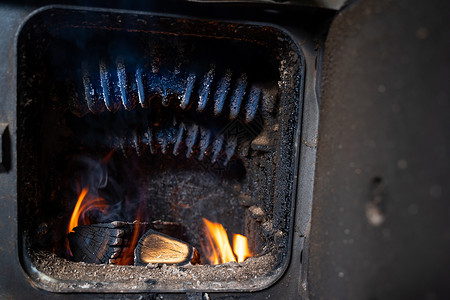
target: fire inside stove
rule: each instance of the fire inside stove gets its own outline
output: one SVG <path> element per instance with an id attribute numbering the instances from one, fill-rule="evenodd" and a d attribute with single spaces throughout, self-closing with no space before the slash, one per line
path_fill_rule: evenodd
<path id="1" fill-rule="evenodd" d="M 22 258 L 24 268 L 38 287 L 56 292 L 179 291 L 203 290 L 234 291 L 250 291 L 265 288 L 281 276 L 289 261 L 294 201 L 303 65 L 299 48 L 284 32 L 269 26 L 215 22 L 148 15 L 51 8 L 35 14 L 23 26 L 18 39 L 18 144 L 19 230 L 23 241 Z"/>

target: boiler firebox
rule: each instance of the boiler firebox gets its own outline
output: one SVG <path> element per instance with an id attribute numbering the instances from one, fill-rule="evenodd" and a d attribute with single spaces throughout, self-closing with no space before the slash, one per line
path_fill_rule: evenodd
<path id="1" fill-rule="evenodd" d="M 287 299 L 448 299 L 450 204 L 450 170 L 450 110 L 448 1 L 374 0 L 248 0 L 80 1 L 27 0 L 0 2 L 0 204 L 0 299 L 93 300 L 99 299 L 172 300 Z"/>
<path id="2" fill-rule="evenodd" d="M 37 287 L 54 292 L 131 292 L 256 291 L 272 285 L 285 271 L 289 264 L 296 198 L 303 88 L 304 59 L 300 48 L 290 35 L 278 28 L 269 25 L 211 21 L 138 13 L 52 7 L 37 12 L 23 25 L 18 38 L 18 117 L 17 136 L 19 231 L 23 244 L 20 255 L 26 272 Z M 246 239 L 248 253 L 241 256 L 234 248 L 230 260 L 223 260 L 205 230 L 205 224 L 220 224 L 225 231 L 224 238 L 231 240 L 233 234 Z M 153 246 L 168 240 L 186 247 L 187 261 L 170 260 L 167 248 Z M 149 262 L 141 260 L 141 237 L 150 245 Z"/>

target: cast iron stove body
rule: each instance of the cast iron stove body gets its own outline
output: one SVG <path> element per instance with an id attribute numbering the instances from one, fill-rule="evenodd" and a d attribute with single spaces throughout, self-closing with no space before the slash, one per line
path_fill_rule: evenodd
<path id="1" fill-rule="evenodd" d="M 56 2 L 48 0 L 2 1 L 0 8 L 0 151 L 0 298 L 5 299 L 387 299 L 447 299 L 449 291 L 449 177 L 449 50 L 448 1 L 374 0 L 343 1 L 327 0 L 254 0 L 62 1 L 75 6 L 45 6 Z M 186 231 L 185 240 L 196 247 L 201 247 L 200 218 L 219 221 L 231 232 L 247 235 L 254 255 L 241 263 L 188 266 L 123 266 L 78 262 L 66 252 L 67 221 L 80 190 L 89 183 L 89 195 L 107 200 L 115 214 L 91 214 L 94 223 L 141 220 L 154 224 L 182 224 Z M 320 141 L 316 159 L 320 102 Z M 273 108 L 270 104 L 268 96 L 276 95 Z"/>
<path id="2" fill-rule="evenodd" d="M 304 294 L 306 278 L 300 263 L 307 261 L 303 251 L 309 221 L 317 128 L 317 106 L 314 89 L 318 60 L 312 43 L 308 42 L 301 49 L 292 33 L 274 25 L 239 21 L 225 22 L 147 13 L 67 7 L 46 7 L 35 12 L 24 21 L 17 34 L 17 136 L 12 137 L 13 146 L 17 142 L 17 152 L 13 152 L 13 164 L 17 167 L 18 257 L 26 276 L 33 286 L 50 292 L 67 293 L 135 293 L 152 296 L 156 293 L 251 292 L 266 289 L 263 293 L 284 292 L 279 278 L 294 282 L 294 293 Z M 200 265 L 185 267 L 160 265 L 147 267 L 106 265 L 76 262 L 67 249 L 67 224 L 81 188 L 87 186 L 113 207 L 107 216 L 100 214 L 91 216 L 95 223 L 138 220 L 149 222 L 161 220 L 183 224 L 183 239 L 199 249 L 204 239 L 201 228 L 202 217 L 220 222 L 228 231 L 247 235 L 253 256 L 240 264 Z M 312 63 L 306 91 L 305 84 L 307 62 Z"/>
<path id="3" fill-rule="evenodd" d="M 174 280 L 161 276 L 161 269 L 149 270 L 134 266 L 137 282 L 122 284 L 121 275 L 117 281 L 106 278 L 117 268 L 107 268 L 104 272 L 84 270 L 87 279 L 74 283 L 76 264 L 61 268 L 70 271 L 46 274 L 59 282 L 47 281 L 38 273 L 30 271 L 39 285 L 57 291 L 71 291 L 83 286 L 86 291 L 120 291 L 131 285 L 135 290 L 178 291 L 202 289 L 250 290 L 264 287 L 281 274 L 288 255 L 294 193 L 293 180 L 297 171 L 295 166 L 299 127 L 299 104 L 303 66 L 301 52 L 285 33 L 270 27 L 221 23 L 211 24 L 201 21 L 134 14 L 121 14 L 58 9 L 50 9 L 32 17 L 23 28 L 18 40 L 19 58 L 19 150 L 19 177 L 28 179 L 19 183 L 19 216 L 27 253 L 42 249 L 64 257 L 65 228 L 77 195 L 71 195 L 71 183 L 109 194 L 101 196 L 119 207 L 107 221 L 132 221 L 126 210 L 145 210 L 145 221 L 162 220 L 181 223 L 186 228 L 187 240 L 200 249 L 201 217 L 221 222 L 227 228 L 247 234 L 253 247 L 255 267 L 236 267 L 236 276 L 221 275 L 215 266 L 210 272 L 205 265 L 189 272 L 181 269 Z M 116 150 L 109 164 L 116 170 L 102 173 L 92 160 L 107 156 L 111 150 Z M 44 258 L 31 256 L 29 263 L 45 274 Z M 83 166 L 77 166 L 81 159 Z"/>

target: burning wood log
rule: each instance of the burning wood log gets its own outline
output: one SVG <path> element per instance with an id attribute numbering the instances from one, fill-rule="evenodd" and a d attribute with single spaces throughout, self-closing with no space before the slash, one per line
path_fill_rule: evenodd
<path id="1" fill-rule="evenodd" d="M 135 250 L 135 265 L 146 265 L 150 263 L 175 264 L 180 265 L 184 265 L 189 263 L 194 264 L 200 263 L 200 256 L 197 250 L 186 242 L 174 238 L 153 230 L 150 230 L 141 237 Z"/>
<path id="2" fill-rule="evenodd" d="M 100 264 L 115 264 L 124 259 L 125 254 L 130 256 L 132 262 L 133 256 L 133 250 L 129 251 L 130 247 L 135 248 L 131 244 L 135 230 L 139 230 L 137 238 L 149 229 L 155 229 L 168 234 L 182 238 L 184 237 L 185 230 L 179 223 L 158 221 L 147 223 L 135 223 L 115 221 L 108 223 L 76 226 L 68 235 L 70 249 L 73 255 L 73 259 L 78 262 L 82 262 Z"/>

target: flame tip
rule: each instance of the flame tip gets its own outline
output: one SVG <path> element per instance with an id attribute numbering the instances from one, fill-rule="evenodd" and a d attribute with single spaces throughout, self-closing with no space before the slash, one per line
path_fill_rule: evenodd
<path id="1" fill-rule="evenodd" d="M 107 211 L 108 206 L 106 202 L 103 198 L 99 197 L 94 197 L 88 198 L 87 196 L 89 192 L 89 187 L 85 185 L 81 190 L 78 197 L 77 202 L 71 216 L 68 228 L 67 229 L 67 233 L 74 232 L 74 228 L 80 224 L 85 225 L 92 224 L 88 217 L 87 213 L 92 210 L 98 210 L 104 213 Z"/>
<path id="2" fill-rule="evenodd" d="M 205 226 L 204 229 L 207 240 L 207 244 L 205 246 L 202 242 L 202 248 L 208 259 L 211 264 L 215 264 L 224 263 L 232 261 L 240 263 L 252 255 L 248 248 L 247 238 L 245 236 L 238 234 L 233 234 L 233 249 L 232 249 L 226 232 L 222 224 L 209 221 L 205 218 L 202 218 Z"/>

